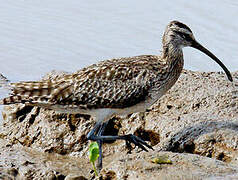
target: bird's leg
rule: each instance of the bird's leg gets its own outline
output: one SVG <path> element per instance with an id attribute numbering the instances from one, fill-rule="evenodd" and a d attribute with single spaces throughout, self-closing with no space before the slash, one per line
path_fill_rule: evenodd
<path id="1" fill-rule="evenodd" d="M 128 143 L 132 143 L 141 148 L 142 150 L 147 151 L 148 151 L 145 147 L 149 148 L 153 150 L 152 146 L 151 146 L 145 142 L 145 141 L 138 137 L 132 134 L 130 134 L 119 136 L 104 136 L 102 135 L 108 122 L 104 123 L 98 122 L 97 123 L 93 129 L 91 130 L 87 136 L 88 141 L 89 140 L 96 141 L 99 143 L 99 147 L 100 147 L 103 141 L 106 140 L 120 140 L 118 139 L 124 140 Z"/>
<path id="2" fill-rule="evenodd" d="M 102 168 L 102 147 L 103 139 L 98 138 L 96 141 L 95 138 L 93 137 L 98 137 L 102 136 L 103 133 L 108 123 L 108 121 L 104 123 L 101 122 L 97 122 L 93 129 L 88 133 L 87 138 L 89 140 L 95 141 L 98 143 L 99 149 L 99 156 L 98 163 L 97 168 L 98 166 L 99 172 Z"/>
<path id="3" fill-rule="evenodd" d="M 138 137 L 132 134 L 130 134 L 119 136 L 103 136 L 103 133 L 108 123 L 108 121 L 104 123 L 100 121 L 98 121 L 92 130 L 88 133 L 87 138 L 89 140 L 95 141 L 98 143 L 99 147 L 99 154 L 98 165 L 98 169 L 101 170 L 102 168 L 102 145 L 103 141 L 108 140 L 125 140 L 127 144 L 128 143 L 132 143 L 139 147 L 140 148 L 145 151 L 149 151 L 146 148 L 146 147 L 153 150 L 152 146 L 151 146 L 145 142 L 145 141 Z"/>
<path id="4" fill-rule="evenodd" d="M 97 142 L 99 146 L 99 152 L 98 165 L 97 165 L 99 170 L 103 169 L 102 168 L 102 147 L 103 139 L 99 139 L 98 141 L 97 139 Z M 97 137 L 98 135 L 99 137 L 103 135 L 106 125 L 107 127 L 108 121 L 106 122 L 101 124 L 101 125 L 97 133 Z"/>
<path id="5" fill-rule="evenodd" d="M 96 141 L 91 138 L 94 136 L 95 136 L 95 134 L 102 124 L 102 122 L 98 121 L 91 131 L 87 134 L 86 138 L 89 140 L 91 140 Z"/>

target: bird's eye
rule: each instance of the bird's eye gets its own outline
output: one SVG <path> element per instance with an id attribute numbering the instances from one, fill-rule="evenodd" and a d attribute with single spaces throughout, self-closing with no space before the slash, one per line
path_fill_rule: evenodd
<path id="1" fill-rule="evenodd" d="M 189 35 L 178 31 L 175 31 L 179 36 L 186 40 L 190 40 L 191 38 Z"/>

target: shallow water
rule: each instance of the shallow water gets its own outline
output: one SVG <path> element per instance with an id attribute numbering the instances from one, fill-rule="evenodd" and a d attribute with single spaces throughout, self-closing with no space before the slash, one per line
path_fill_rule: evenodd
<path id="1" fill-rule="evenodd" d="M 100 60 L 116 57 L 122 57 L 146 54 L 159 54 L 161 49 L 161 38 L 166 25 L 172 20 L 178 20 L 183 22 L 191 28 L 198 41 L 218 56 L 231 71 L 238 70 L 238 50 L 237 46 L 238 42 L 238 24 L 236 20 L 238 13 L 238 2 L 230 0 L 225 0 L 221 1 L 213 0 L 188 1 L 184 0 L 165 1 L 151 0 L 144 1 L 132 0 L 111 0 L 113 1 L 103 0 L 99 1 L 93 0 L 76 0 L 27 1 L 23 0 L 13 1 L 7 0 L 1 2 L 0 21 L 0 72 L 12 81 L 27 80 L 37 80 L 52 69 L 72 72 L 77 70 L 92 63 L 96 63 Z M 220 67 L 207 57 L 201 53 L 191 48 L 184 48 L 185 69 L 204 71 L 221 71 Z"/>

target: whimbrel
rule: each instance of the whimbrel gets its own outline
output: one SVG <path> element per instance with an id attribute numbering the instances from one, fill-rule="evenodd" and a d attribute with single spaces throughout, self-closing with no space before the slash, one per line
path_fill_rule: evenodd
<path id="1" fill-rule="evenodd" d="M 26 82 L 10 83 L 11 91 L 10 96 L 1 100 L 0 103 L 5 105 L 9 104 L 22 103 L 33 106 L 37 106 L 61 112 L 74 114 L 78 113 L 83 114 L 88 114 L 94 117 L 96 121 L 95 127 L 91 130 L 87 136 L 88 140 L 97 141 L 99 145 L 100 153 L 98 167 L 102 168 L 102 142 L 105 140 L 114 140 L 121 139 L 134 144 L 143 150 L 147 151 L 147 148 L 153 148 L 140 138 L 131 134 L 119 136 L 104 136 L 103 133 L 109 119 L 116 114 L 121 115 L 144 111 L 154 103 L 172 87 L 180 76 L 184 64 L 182 48 L 189 46 L 197 49 L 201 51 L 217 62 L 224 70 L 229 80 L 232 81 L 232 77 L 229 71 L 219 59 L 196 41 L 190 28 L 181 22 L 176 21 L 172 21 L 167 26 L 163 36 L 163 50 L 161 55 L 144 55 L 132 57 L 113 59 L 100 62 L 82 69 L 72 74 L 68 75 L 56 80 L 47 80 Z"/>

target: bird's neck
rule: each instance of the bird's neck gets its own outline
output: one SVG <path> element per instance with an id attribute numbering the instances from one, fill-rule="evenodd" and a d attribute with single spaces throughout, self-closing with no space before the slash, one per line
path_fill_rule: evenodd
<path id="1" fill-rule="evenodd" d="M 165 58 L 170 58 L 183 57 L 182 47 L 177 44 L 177 43 L 170 42 L 165 44 L 164 43 L 163 48 L 162 57 Z"/>
<path id="2" fill-rule="evenodd" d="M 182 67 L 180 68 L 183 68 L 183 56 L 182 47 L 177 45 L 174 43 L 167 43 L 169 44 L 164 44 L 163 46 L 162 59 L 164 59 L 170 67 L 170 68 L 174 68 L 173 67 L 178 65 Z"/>

